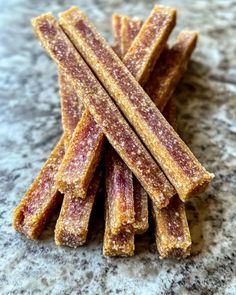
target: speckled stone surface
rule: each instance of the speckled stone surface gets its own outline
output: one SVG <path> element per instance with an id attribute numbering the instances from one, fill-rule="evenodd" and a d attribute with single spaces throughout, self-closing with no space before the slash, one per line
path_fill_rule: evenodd
<path id="1" fill-rule="evenodd" d="M 216 174 L 216 178 L 206 194 L 188 204 L 188 216 L 194 243 L 192 256 L 184 261 L 160 260 L 156 252 L 152 230 L 136 240 L 136 256 L 132 258 L 107 259 L 101 256 L 103 224 L 101 216 L 92 220 L 92 228 L 87 245 L 76 250 L 55 246 L 53 239 L 53 232 L 56 216 L 47 227 L 39 241 L 30 241 L 13 231 L 11 225 L 12 211 L 37 173 L 61 134 L 60 111 L 56 67 L 42 50 L 32 32 L 30 21 L 31 17 L 50 10 L 55 14 L 75 3 L 83 8 L 94 21 L 100 31 L 110 38 L 110 16 L 113 11 L 142 17 L 147 15 L 153 5 L 153 1 L 103 1 L 99 0 L 75 1 L 56 0 L 52 1 L 10 0 L 0 2 L 0 103 L 0 289 L 2 294 L 236 294 L 236 201 L 236 57 L 235 25 L 236 5 L 235 1 L 173 1 L 160 1 L 168 5 L 174 5 L 179 11 L 178 25 L 173 35 L 176 35 L 180 28 L 189 28 L 197 30 L 201 33 L 200 41 L 189 68 L 178 90 L 178 114 L 179 133 L 209 170 Z"/>

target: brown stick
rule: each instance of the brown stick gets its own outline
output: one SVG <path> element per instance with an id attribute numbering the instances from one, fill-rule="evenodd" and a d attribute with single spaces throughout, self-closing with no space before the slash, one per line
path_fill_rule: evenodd
<path id="1" fill-rule="evenodd" d="M 96 29 L 81 11 L 75 7 L 69 10 L 60 14 L 60 22 L 66 32 L 86 61 L 91 67 L 121 110 L 150 150 L 157 161 L 175 187 L 180 197 L 185 200 L 205 190 L 208 185 L 213 178 L 213 174 L 208 173 L 161 114 L 156 107 L 124 65 L 102 37 L 97 33 Z M 141 31 L 136 38 L 137 40 L 143 33 L 143 26 Z M 103 100 L 103 104 L 108 102 Z"/>

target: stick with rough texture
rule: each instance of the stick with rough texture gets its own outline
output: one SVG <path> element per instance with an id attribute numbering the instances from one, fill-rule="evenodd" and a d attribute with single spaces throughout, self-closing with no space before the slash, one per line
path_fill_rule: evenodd
<path id="1" fill-rule="evenodd" d="M 151 62 L 157 59 L 163 47 L 163 43 L 166 39 L 175 21 L 175 11 L 169 10 L 166 17 L 166 11 L 163 7 L 162 9 L 158 9 L 151 13 L 149 17 L 143 26 L 144 29 L 136 45 L 136 52 L 134 47 L 132 50 L 135 59 L 139 58 L 133 71 L 133 75 L 137 74 L 137 79 L 145 76 L 141 73 L 144 73 L 146 78 L 149 73 L 149 69 L 151 66 Z M 73 147 L 73 152 L 69 148 L 67 152 L 57 176 L 57 183 L 58 187 L 61 192 L 68 192 L 79 195 L 82 197 L 86 195 L 87 185 L 91 180 L 92 175 L 91 171 L 94 172 L 94 169 L 100 158 L 99 151 L 95 149 L 103 145 L 104 139 L 102 135 L 97 137 L 99 142 L 93 142 L 94 146 L 94 152 L 91 152 L 89 148 L 86 155 L 86 145 L 85 148 L 83 157 L 78 157 L 75 163 L 74 158 L 76 155 L 76 150 L 81 148 L 77 145 L 81 145 L 77 138 L 79 137 L 81 127 L 76 129 L 77 136 L 76 136 L 74 141 L 70 142 Z M 120 29 L 119 26 L 118 16 L 114 16 L 117 21 L 112 20 L 117 32 L 116 36 L 117 44 L 120 42 L 121 34 L 117 31 Z M 161 20 L 166 19 L 167 23 L 158 23 L 158 28 L 152 23 L 160 13 Z M 144 44 L 140 44 L 145 41 L 146 46 L 151 46 L 151 48 L 145 47 Z M 130 58 L 130 65 L 135 64 Z M 155 26 L 155 31 L 151 28 Z M 85 126 L 86 122 L 84 122 Z"/>
<path id="2" fill-rule="evenodd" d="M 55 182 L 55 176 L 61 163 L 62 159 L 64 155 L 64 138 L 62 137 L 54 149 L 33 183 L 25 194 L 17 207 L 15 208 L 13 218 L 13 228 L 23 234 L 30 239 L 37 239 L 42 232 L 47 221 L 48 221 L 56 207 L 58 207 L 61 203 L 62 197 L 58 191 Z"/>
<path id="3" fill-rule="evenodd" d="M 133 182 L 132 173 L 125 164 L 119 157 L 112 147 L 110 146 L 106 152 L 105 169 L 106 167 L 106 180 L 105 182 L 106 186 L 107 204 L 109 208 L 109 224 L 111 231 L 111 235 L 116 235 L 123 232 L 129 232 L 133 231 L 133 225 L 135 221 L 134 203 L 133 188 Z"/>
<path id="4" fill-rule="evenodd" d="M 101 172 L 97 171 L 89 186 L 85 199 L 82 199 L 69 193 L 65 194 L 62 205 L 59 217 L 56 224 L 55 233 L 55 241 L 57 245 L 64 245 L 72 247 L 76 247 L 85 243 L 87 237 L 89 222 L 96 194 L 98 190 L 101 176 Z M 67 138 L 67 141 L 70 141 L 77 123 L 88 113 L 85 110 L 82 103 L 70 81 L 68 80 L 66 75 L 59 69 L 59 83 L 61 103 L 62 122 L 64 133 Z M 77 138 L 80 140 L 81 136 Z"/>
<path id="5" fill-rule="evenodd" d="M 173 95 L 172 96 L 167 103 L 162 113 L 163 113 L 163 115 L 169 123 L 175 130 L 177 129 L 176 114 L 176 97 L 177 96 Z"/>
<path id="6" fill-rule="evenodd" d="M 160 59 L 158 60 L 154 69 L 150 76 L 150 77 L 144 88 L 147 93 L 152 99 L 156 106 L 162 112 L 165 106 L 168 101 L 186 69 L 190 57 L 196 45 L 197 39 L 197 33 L 192 32 L 188 31 L 182 31 L 178 36 L 175 41 L 174 45 L 169 49 L 165 48 L 161 55 Z"/>
<path id="7" fill-rule="evenodd" d="M 76 196 L 76 197 L 72 196 L 68 194 L 65 195 L 59 217 L 56 224 L 55 233 L 55 241 L 57 245 L 64 245 L 72 247 L 76 247 L 82 245 L 86 242 L 87 235 L 90 218 L 96 194 L 98 190 L 101 177 L 101 172 L 99 169 L 95 174 L 93 179 L 89 187 L 86 198 L 82 199 Z"/>
<path id="8" fill-rule="evenodd" d="M 155 230 L 156 244 L 161 258 L 173 257 L 178 258 L 182 258 L 190 255 L 191 243 L 191 238 L 187 221 L 184 203 L 183 203 L 176 194 L 171 200 L 168 206 L 159 210 L 153 204 L 152 207 L 154 222 L 156 227 Z"/>
<path id="9" fill-rule="evenodd" d="M 93 176 L 98 163 L 101 157 L 105 142 L 105 137 L 100 127 L 95 122 L 93 118 L 87 110 L 84 112 L 82 117 L 75 129 L 71 140 L 59 170 L 56 177 L 58 187 L 61 192 L 82 198 L 86 198 L 87 188 Z"/>
<path id="10" fill-rule="evenodd" d="M 83 100 L 84 105 L 88 108 L 90 112 L 96 121 L 101 127 L 106 136 L 115 149 L 139 180 L 145 189 L 158 207 L 163 207 L 167 205 L 170 199 L 174 194 L 174 189 L 167 180 L 162 172 L 123 117 L 114 103 L 75 49 L 71 43 L 57 23 L 54 17 L 50 13 L 36 18 L 32 22 L 36 34 L 53 59 L 56 61 L 57 65 L 65 71 L 73 84 L 78 94 Z"/>
<path id="11" fill-rule="evenodd" d="M 137 19 L 131 19 L 131 18 L 127 16 L 123 16 L 121 19 L 120 38 L 120 42 L 121 46 L 120 46 L 122 54 L 122 57 L 124 57 L 138 33 L 139 33 L 143 23 L 141 20 Z M 119 28 L 115 29 L 114 27 L 113 32 L 118 31 Z"/>
<path id="12" fill-rule="evenodd" d="M 186 215 L 184 203 L 180 199 L 176 194 L 170 201 L 167 207 L 159 210 L 152 202 L 152 210 L 155 226 L 155 230 L 156 244 L 161 258 L 173 257 L 178 258 L 182 258 L 190 255 L 191 243 L 191 238 Z M 176 128 L 176 99 L 174 95 L 169 101 L 166 106 L 163 113 L 165 117 L 170 124 Z"/>
<path id="13" fill-rule="evenodd" d="M 114 46 L 112 46 L 113 49 L 120 58 L 122 55 L 122 49 L 120 45 L 121 43 L 121 30 L 122 20 L 123 16 L 122 15 L 114 14 L 112 16 L 112 27 L 114 39 Z"/>
<path id="14" fill-rule="evenodd" d="M 77 95 L 75 91 L 73 86 L 67 78 L 65 74 L 59 69 L 58 73 L 59 77 L 59 84 L 61 103 L 61 108 L 62 122 L 64 133 L 64 142 L 66 149 L 68 145 L 74 130 L 82 116 L 84 111 L 84 107 Z"/>
<path id="15" fill-rule="evenodd" d="M 111 229 L 109 221 L 110 221 L 109 214 L 109 210 L 107 202 L 105 204 L 105 229 L 103 247 L 103 255 L 106 256 L 133 256 L 134 254 L 134 247 L 135 249 L 134 240 L 134 235 L 135 234 L 126 232 L 118 234 L 119 235 L 114 235 L 111 233 Z"/>
<path id="16" fill-rule="evenodd" d="M 133 225 L 134 230 L 136 234 L 142 234 L 147 231 L 148 227 L 149 227 L 148 216 L 148 195 L 138 180 L 134 177 L 133 179 L 134 195 L 134 205 L 135 217 L 135 221 Z"/>
<path id="17" fill-rule="evenodd" d="M 176 11 L 175 9 L 157 5 L 155 5 L 146 21 L 144 23 L 136 38 L 135 38 L 122 61 L 127 67 L 130 72 L 136 79 L 140 85 L 144 85 L 148 78 L 150 73 L 152 70 L 162 51 L 166 45 L 167 40 L 171 32 L 175 25 L 176 21 Z M 145 66 L 145 71 L 142 70 Z"/>
<path id="18" fill-rule="evenodd" d="M 139 135 L 176 189 L 181 199 L 185 200 L 205 190 L 208 185 L 213 178 L 213 174 L 208 173 L 180 138 L 174 130 L 168 123 L 152 101 L 107 43 L 103 37 L 97 33 L 96 29 L 82 12 L 77 8 L 73 7 L 67 11 L 60 14 L 60 23 L 78 50 L 86 61 L 91 67 L 106 89 Z M 143 26 L 136 40 L 143 30 Z"/>
<path id="19" fill-rule="evenodd" d="M 141 234 L 145 232 L 149 227 L 148 218 L 148 196 L 146 192 L 135 177 L 133 175 L 133 187 L 134 205 L 135 217 L 135 221 L 133 225 L 133 228 L 136 234 Z M 127 16 L 123 16 L 121 24 L 121 30 L 120 35 L 122 51 L 124 56 L 135 38 L 140 30 L 142 25 L 142 21 L 137 19 L 132 19 Z M 113 30 L 115 31 L 115 27 Z"/>

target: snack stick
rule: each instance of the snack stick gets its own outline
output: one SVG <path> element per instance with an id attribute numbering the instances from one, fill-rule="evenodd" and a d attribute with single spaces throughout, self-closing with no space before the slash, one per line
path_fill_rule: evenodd
<path id="1" fill-rule="evenodd" d="M 153 102 L 138 83 L 100 34 L 97 33 L 96 29 L 83 13 L 77 7 L 73 7 L 67 11 L 60 14 L 60 23 L 64 30 L 68 35 L 80 53 L 93 70 L 110 95 L 114 100 L 148 148 L 167 176 L 177 191 L 180 197 L 184 201 L 206 189 L 214 175 L 207 172 L 174 130 L 165 119 Z M 115 122 L 113 127 L 109 126 L 112 129 L 119 130 Z M 130 163 L 126 161 L 130 169 Z M 93 114 L 98 122 L 99 119 Z M 147 191 L 147 189 L 142 182 L 142 184 Z M 145 28 L 144 24 L 141 31 Z M 107 96 L 106 102 L 109 97 Z"/>
<path id="2" fill-rule="evenodd" d="M 122 16 L 117 14 L 113 14 L 112 17 L 112 27 L 114 39 L 115 43 L 113 47 L 113 49 L 120 58 L 122 55 L 122 49 L 120 43 L 121 45 L 121 32 Z"/>
<path id="3" fill-rule="evenodd" d="M 60 191 L 64 193 L 68 193 L 82 197 L 85 197 L 89 182 L 90 182 L 99 159 L 104 141 L 105 140 L 101 133 L 97 136 L 97 142 L 95 133 L 90 146 L 84 145 L 83 141 L 76 139 L 80 138 L 81 129 L 83 129 L 82 121 L 86 127 L 87 125 L 85 120 L 80 121 L 80 127 L 76 128 L 76 135 L 70 144 L 71 147 L 67 151 L 57 176 L 57 184 Z M 159 38 L 159 31 L 157 30 L 152 31 L 149 27 L 153 26 L 152 21 L 159 13 L 162 18 L 166 12 L 164 8 L 155 10 L 144 24 L 144 25 L 150 38 L 158 39 L 154 47 L 151 51 L 148 49 L 148 55 L 140 56 L 139 61 L 140 63 L 138 75 L 142 72 L 146 72 L 146 68 L 151 66 L 150 65 L 149 59 L 153 61 L 153 55 L 162 48 L 162 44 L 163 40 Z M 115 33 L 115 37 L 118 45 L 121 39 L 120 24 L 122 17 L 115 15 L 113 18 L 113 29 Z M 80 146 L 84 146 L 83 158 L 78 151 L 80 150 Z M 142 46 L 137 49 L 144 52 Z M 141 34 L 140 43 L 143 38 Z M 134 24 L 131 29 L 135 29 Z M 148 44 L 153 42 L 152 39 Z M 93 148 L 94 152 L 90 152 Z M 93 128 L 96 132 L 96 127 Z M 130 29 L 130 33 L 132 33 Z"/>
<path id="4" fill-rule="evenodd" d="M 86 241 L 91 213 L 95 199 L 96 194 L 98 190 L 101 177 L 101 172 L 99 168 L 94 177 L 90 185 L 85 199 L 80 198 L 77 196 L 75 197 L 69 194 L 65 194 L 62 206 L 59 217 L 56 224 L 55 233 L 55 241 L 57 245 L 64 245 L 72 247 L 76 247 L 84 244 Z"/>
<path id="5" fill-rule="evenodd" d="M 133 175 L 133 192 L 134 204 L 135 220 L 133 224 L 133 229 L 136 234 L 143 234 L 147 230 L 149 226 L 148 219 L 148 195 L 136 178 Z M 125 55 L 128 49 L 140 30 L 142 25 L 142 21 L 140 20 L 132 19 L 127 16 L 123 16 L 122 20 L 121 31 L 121 43 L 123 51 L 123 56 Z"/>
<path id="6" fill-rule="evenodd" d="M 65 148 L 67 148 L 72 135 L 74 130 L 82 115 L 84 111 L 84 107 L 77 95 L 74 89 L 73 85 L 71 85 L 70 81 L 68 81 L 67 77 L 59 68 L 58 73 L 59 79 L 59 84 L 61 103 L 61 110 L 62 122 L 64 134 L 64 142 Z"/>
<path id="7" fill-rule="evenodd" d="M 105 204 L 105 228 L 103 246 L 103 255 L 106 256 L 133 256 L 135 247 L 134 240 L 134 234 L 132 233 L 124 232 L 117 235 L 112 235 L 109 220 L 110 222 L 109 213 L 109 207 L 106 199 Z"/>
<path id="8" fill-rule="evenodd" d="M 171 48 L 165 48 L 156 64 L 154 69 L 150 76 L 150 77 L 144 88 L 147 93 L 152 99 L 158 109 L 162 112 L 166 104 L 171 96 L 179 81 L 186 69 L 190 57 L 196 45 L 198 35 L 196 32 L 186 31 L 181 31 Z"/>
<path id="9" fill-rule="evenodd" d="M 106 173 L 105 177 L 107 201 L 109 208 L 109 221 L 108 221 L 110 229 L 106 234 L 108 236 L 110 232 L 111 236 L 117 235 L 121 233 L 134 231 L 134 224 L 139 225 L 136 221 L 135 215 L 137 215 L 135 208 L 141 210 L 139 206 L 134 207 L 134 193 L 132 172 L 130 170 L 110 145 L 106 154 Z M 126 51 L 125 47 L 121 48 L 124 43 L 130 41 L 127 39 L 134 39 L 140 28 L 140 21 L 134 22 L 129 27 L 128 35 L 126 30 L 122 30 L 123 27 L 128 25 L 127 21 L 122 21 L 127 18 L 117 15 L 113 15 L 113 31 L 116 41 L 116 48 L 119 48 L 120 57 L 121 59 Z M 121 22 L 114 21 L 114 17 L 119 18 Z M 137 199 L 140 199 L 141 195 L 139 195 Z M 140 215 L 138 211 L 138 218 Z"/>
<path id="10" fill-rule="evenodd" d="M 191 238 L 186 215 L 185 207 L 184 203 L 183 203 L 176 194 L 170 201 L 167 207 L 159 210 L 152 202 L 152 209 L 155 226 L 155 230 L 156 244 L 161 258 L 173 257 L 177 258 L 181 258 L 190 255 L 191 242 Z M 174 95 L 167 103 L 163 113 L 168 122 L 176 128 L 176 98 Z"/>
<path id="11" fill-rule="evenodd" d="M 14 211 L 13 218 L 13 226 L 15 230 L 23 234 L 30 239 L 37 239 L 42 232 L 46 223 L 50 218 L 52 213 L 55 209 L 61 203 L 62 197 L 58 191 L 55 182 L 55 176 L 62 161 L 64 154 L 64 138 L 62 137 L 52 152 L 48 159 L 30 187 Z"/>
<path id="12" fill-rule="evenodd" d="M 36 34 L 53 59 L 56 61 L 57 65 L 65 71 L 85 105 L 101 128 L 108 139 L 117 152 L 124 161 L 136 176 L 149 194 L 158 208 L 168 205 L 169 199 L 175 194 L 175 191 L 163 174 L 159 167 L 152 158 L 140 141 L 137 136 L 132 130 L 112 100 L 93 74 L 57 23 L 54 17 L 50 13 L 33 19 L 32 23 L 35 30 Z"/>
<path id="13" fill-rule="evenodd" d="M 134 177 L 133 177 L 134 197 L 134 205 L 135 217 L 135 221 L 133 225 L 134 230 L 136 234 L 142 234 L 147 231 L 148 227 L 149 227 L 148 216 L 148 197 L 147 193 L 141 185 L 139 181 Z"/>
<path id="14" fill-rule="evenodd" d="M 121 19 L 120 38 L 120 42 L 121 46 L 122 57 L 124 57 L 138 33 L 139 33 L 143 23 L 142 20 L 136 19 L 131 19 L 131 18 L 127 16 L 123 16 Z M 115 28 L 113 30 L 115 33 Z"/>
<path id="15" fill-rule="evenodd" d="M 162 51 L 166 45 L 167 40 L 171 32 L 175 25 L 176 21 L 176 11 L 175 9 L 157 5 L 156 4 L 147 19 L 144 23 L 141 29 L 128 50 L 123 59 L 123 62 L 132 75 L 135 77 L 139 84 L 143 86 L 148 79 L 151 72 Z M 143 69 L 145 63 L 145 71 L 141 70 Z"/>
<path id="16" fill-rule="evenodd" d="M 100 127 L 96 123 L 93 118 L 86 109 L 83 114 L 81 119 L 77 125 L 75 129 L 61 165 L 56 177 L 58 189 L 62 192 L 68 194 L 82 198 L 86 198 L 87 189 L 91 180 L 93 176 L 98 163 L 100 159 L 105 142 L 105 137 Z"/>
<path id="17" fill-rule="evenodd" d="M 109 223 L 112 235 L 116 235 L 123 232 L 131 232 L 133 229 L 132 225 L 135 221 L 134 203 L 133 188 L 133 182 L 132 173 L 111 146 L 109 146 L 106 152 L 106 158 L 105 162 L 106 174 L 105 180 L 106 184 L 106 189 L 107 201 L 109 209 Z"/>
<path id="18" fill-rule="evenodd" d="M 191 238 L 188 224 L 186 216 L 185 205 L 176 194 L 170 201 L 167 207 L 158 210 L 154 204 L 152 204 L 152 209 L 155 226 L 155 230 L 156 244 L 161 258 L 173 257 L 177 258 L 181 258 L 190 255 L 191 242 Z"/>
<path id="19" fill-rule="evenodd" d="M 76 247 L 82 245 L 86 242 L 90 217 L 95 199 L 96 194 L 98 190 L 101 176 L 101 172 L 97 171 L 89 186 L 85 199 L 79 197 L 69 193 L 64 195 L 59 217 L 56 224 L 55 233 L 55 243 L 58 245 L 64 245 L 72 247 Z M 67 138 L 67 147 L 79 120 L 88 114 L 84 107 L 73 86 L 64 73 L 59 68 L 59 83 L 61 103 L 62 122 L 64 133 Z M 78 140 L 80 140 L 82 136 L 78 136 Z"/>
<path id="20" fill-rule="evenodd" d="M 176 97 L 177 96 L 173 95 L 172 96 L 167 103 L 162 113 L 164 113 L 163 114 L 165 118 L 169 123 L 175 130 L 177 129 L 176 108 Z"/>
<path id="21" fill-rule="evenodd" d="M 143 210 L 133 203 L 135 202 L 134 195 L 133 180 L 132 173 L 122 160 L 117 154 L 111 146 L 108 149 L 108 153 L 106 156 L 106 176 L 105 174 L 106 191 L 105 222 L 104 244 L 103 249 L 104 255 L 111 256 L 122 255 L 125 249 L 130 249 L 134 249 L 134 234 L 131 232 L 135 229 L 133 224 L 139 225 L 136 218 L 133 216 L 138 214 L 133 210 L 138 208 L 140 212 Z M 117 51 L 122 59 L 122 52 L 121 45 L 124 41 L 124 38 L 121 42 L 121 26 L 113 21 L 113 32 L 116 40 L 116 36 L 120 37 L 117 41 L 115 51 Z M 123 248 L 123 251 L 119 250 Z"/>

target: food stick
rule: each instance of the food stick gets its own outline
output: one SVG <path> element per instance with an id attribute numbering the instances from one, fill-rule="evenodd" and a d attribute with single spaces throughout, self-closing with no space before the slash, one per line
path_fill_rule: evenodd
<path id="1" fill-rule="evenodd" d="M 124 57 L 138 33 L 139 33 L 143 23 L 141 20 L 137 19 L 131 19 L 131 18 L 127 16 L 123 16 L 121 19 L 120 38 L 120 42 L 121 46 L 122 57 Z M 115 28 L 113 30 L 115 33 Z"/>
<path id="2" fill-rule="evenodd" d="M 191 238 L 188 224 L 186 216 L 185 205 L 176 194 L 171 200 L 167 207 L 158 210 L 154 204 L 152 206 L 152 211 L 154 219 L 155 226 L 155 230 L 156 244 L 161 258 L 173 257 L 177 258 L 181 258 L 190 255 L 191 242 Z"/>
<path id="3" fill-rule="evenodd" d="M 87 235 L 90 218 L 96 194 L 98 190 L 101 177 L 101 173 L 100 168 L 95 174 L 93 179 L 90 185 L 85 199 L 79 198 L 80 197 L 67 194 L 65 195 L 59 217 L 56 224 L 55 233 L 55 241 L 57 245 L 64 245 L 72 247 L 76 247 L 82 245 L 86 242 Z"/>
<path id="4" fill-rule="evenodd" d="M 64 138 L 62 137 L 52 152 L 48 159 L 30 187 L 14 211 L 13 218 L 13 226 L 15 230 L 23 234 L 30 239 L 37 239 L 42 232 L 45 225 L 51 216 L 56 207 L 61 203 L 62 197 L 58 191 L 55 182 L 55 176 L 62 161 L 64 154 Z"/>
<path id="5" fill-rule="evenodd" d="M 122 55 L 122 49 L 120 43 L 121 45 L 121 36 L 120 34 L 121 32 L 122 16 L 117 14 L 113 14 L 112 17 L 112 26 L 114 39 L 115 43 L 113 47 L 113 49 L 120 58 Z"/>
<path id="6" fill-rule="evenodd" d="M 105 164 L 106 172 L 106 188 L 107 202 L 109 209 L 109 224 L 111 231 L 111 235 L 117 235 L 123 232 L 132 232 L 133 228 L 132 226 L 135 221 L 134 203 L 133 188 L 133 181 L 132 174 L 124 162 L 120 158 L 111 146 L 110 146 L 106 152 L 106 166 Z"/>
<path id="7" fill-rule="evenodd" d="M 59 170 L 56 177 L 58 189 L 62 192 L 75 196 L 82 198 L 86 198 L 87 188 L 93 176 L 98 163 L 101 157 L 105 142 L 105 137 L 100 127 L 96 123 L 90 113 L 86 110 L 83 114 L 81 119 L 77 125 L 72 136 L 70 144 L 67 149 L 63 160 Z"/>
<path id="8" fill-rule="evenodd" d="M 173 46 L 170 49 L 166 48 L 163 51 L 160 58 L 157 62 L 153 71 L 151 74 L 149 79 L 144 88 L 147 93 L 152 99 L 158 109 L 162 112 L 166 104 L 171 96 L 179 81 L 186 69 L 190 57 L 196 45 L 198 33 L 189 31 L 181 31 L 181 32 L 176 39 Z"/>
<path id="9" fill-rule="evenodd" d="M 85 198 L 83 199 L 70 193 L 66 193 L 64 196 L 60 214 L 56 224 L 55 233 L 55 241 L 57 245 L 64 245 L 72 247 L 76 247 L 82 245 L 86 242 L 90 218 L 96 194 L 98 190 L 102 171 L 98 170 L 90 184 Z M 61 102 L 62 123 L 65 136 L 67 137 L 67 141 L 69 142 L 73 134 L 75 128 L 78 122 L 88 115 L 88 113 L 85 109 L 73 86 L 65 74 L 59 68 L 59 82 Z M 84 132 L 84 137 L 86 137 L 87 132 Z M 82 136 L 78 136 L 78 140 L 80 140 Z M 77 136 L 76 132 L 74 136 Z"/>
<path id="10" fill-rule="evenodd" d="M 135 221 L 133 225 L 134 230 L 136 234 L 142 234 L 147 231 L 148 227 L 149 227 L 148 216 L 148 196 L 146 192 L 138 180 L 134 177 L 133 179 L 134 195 L 134 205 L 135 217 Z"/>
<path id="11" fill-rule="evenodd" d="M 73 154 L 69 148 L 67 152 L 57 176 L 57 184 L 60 191 L 64 193 L 68 192 L 79 195 L 82 197 L 86 195 L 87 185 L 90 181 L 93 174 L 88 172 L 92 171 L 93 172 L 97 162 L 100 158 L 99 154 L 98 156 L 99 151 L 91 153 L 89 148 L 87 152 L 87 156 L 81 157 L 77 157 L 77 161 L 75 163 L 74 159 L 77 149 L 79 149 L 78 145 L 81 145 L 77 139 L 79 136 L 80 129 L 77 129 L 77 136 L 71 143 L 75 152 Z M 170 11 L 164 8 L 158 8 L 152 13 L 145 23 L 143 27 L 145 28 L 149 40 L 148 45 L 152 44 L 152 49 L 148 50 L 148 54 L 142 54 L 139 58 L 139 66 L 137 69 L 137 75 L 139 75 L 143 72 L 147 76 L 148 70 L 147 72 L 146 68 L 150 68 L 150 64 L 149 59 L 153 62 L 157 57 L 161 50 L 163 46 L 163 40 L 165 41 L 166 36 L 170 29 L 172 25 L 173 21 L 171 23 L 169 20 L 171 14 L 173 20 L 175 20 L 175 11 L 170 10 Z M 164 30 L 161 26 L 161 37 L 158 29 L 153 30 L 149 27 L 153 27 L 153 20 L 159 13 L 162 19 L 167 13 L 167 23 L 162 24 L 164 28 Z M 115 28 L 117 29 L 116 38 L 119 42 L 121 35 L 119 32 L 119 21 L 113 22 Z M 94 142 L 95 145 L 99 147 L 103 145 L 100 143 L 104 141 L 104 137 L 97 136 L 101 142 Z M 137 48 L 140 52 L 145 53 L 143 46 L 138 46 L 138 42 Z M 140 43 L 143 42 L 144 33 L 142 33 L 140 38 Z M 153 45 L 153 39 L 158 39 Z M 78 168 L 85 167 L 85 170 Z M 84 165 L 85 161 L 88 165 Z M 117 15 L 115 19 L 119 18 Z M 136 78 L 139 79 L 139 76 Z M 153 57 L 155 54 L 155 58 Z"/>
<path id="12" fill-rule="evenodd" d="M 74 7 L 60 14 L 60 23 L 64 30 L 68 35 L 80 53 L 93 70 L 111 96 L 139 135 L 174 186 L 182 200 L 186 200 L 205 190 L 212 179 L 214 175 L 209 173 L 199 162 L 186 145 L 168 123 L 158 109 L 132 75 L 120 60 L 101 35 L 97 33 L 96 29 L 82 12 L 78 8 Z M 141 30 L 143 32 L 144 25 Z M 132 167 L 127 162 L 128 166 Z"/>
<path id="13" fill-rule="evenodd" d="M 109 208 L 106 200 L 105 205 L 105 229 L 103 247 L 103 255 L 106 256 L 133 256 L 135 247 L 134 242 L 134 235 L 135 234 L 126 232 L 116 235 L 112 235 L 109 220 L 110 222 L 109 213 Z"/>
<path id="14" fill-rule="evenodd" d="M 38 37 L 51 56 L 56 62 L 67 74 L 85 105 L 93 116 L 97 123 L 101 126 L 103 131 L 110 142 L 121 157 L 139 180 L 155 203 L 158 207 L 162 207 L 166 206 L 170 198 L 174 195 L 175 191 L 157 165 L 123 117 L 114 103 L 75 49 L 60 27 L 58 25 L 54 17 L 50 13 L 36 18 L 32 22 L 33 26 Z"/>
<path id="15" fill-rule="evenodd" d="M 133 175 L 133 191 L 134 203 L 135 221 L 133 225 L 134 232 L 137 234 L 141 234 L 145 232 L 149 227 L 148 218 L 148 196 L 146 192 L 135 177 Z M 137 19 L 132 19 L 127 16 L 123 16 L 122 21 L 120 36 L 121 36 L 121 43 L 123 55 L 124 56 L 135 38 L 140 30 L 142 25 L 142 21 Z"/>
<path id="16" fill-rule="evenodd" d="M 162 113 L 164 113 L 163 114 L 165 118 L 169 123 L 175 130 L 177 129 L 176 114 L 176 97 L 177 96 L 173 95 L 172 96 L 167 103 Z"/>
<path id="17" fill-rule="evenodd" d="M 175 25 L 176 21 L 176 11 L 175 9 L 157 5 L 155 5 L 149 16 L 143 25 L 136 38 L 135 38 L 123 59 L 123 62 L 132 75 L 136 78 L 140 85 L 144 85 L 148 79 L 149 75 L 152 70 L 162 51 L 166 45 L 167 40 L 171 32 Z M 142 69 L 145 64 L 145 71 Z"/>
<path id="18" fill-rule="evenodd" d="M 155 230 L 156 244 L 161 258 L 173 257 L 178 258 L 182 258 L 190 255 L 191 242 L 191 238 L 186 215 L 185 207 L 184 203 L 183 203 L 176 194 L 171 200 L 167 207 L 159 210 L 153 203 L 152 206 L 152 210 L 155 226 Z M 163 113 L 165 117 L 170 124 L 176 128 L 176 97 L 172 96 L 165 108 Z"/>
<path id="19" fill-rule="evenodd" d="M 68 80 L 65 74 L 59 69 L 58 71 L 59 79 L 59 85 L 61 102 L 61 106 L 62 122 L 64 134 L 64 144 L 66 148 L 67 148 L 72 135 L 74 130 L 82 115 L 84 111 L 84 107 L 77 95 L 75 91 L 73 86 Z"/>

